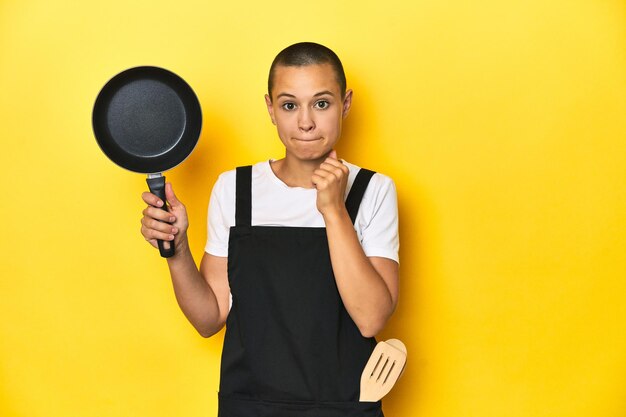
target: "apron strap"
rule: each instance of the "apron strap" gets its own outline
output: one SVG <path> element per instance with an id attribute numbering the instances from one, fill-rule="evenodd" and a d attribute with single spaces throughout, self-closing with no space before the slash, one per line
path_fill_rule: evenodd
<path id="1" fill-rule="evenodd" d="M 376 173 L 375 172 L 361 167 L 356 177 L 346 200 L 346 207 L 352 222 L 354 224 L 363 196 L 372 176 Z"/>
<path id="2" fill-rule="evenodd" d="M 251 197 L 252 193 L 251 188 L 252 166 L 236 167 L 236 199 L 235 222 L 235 226 L 251 226 Z"/>

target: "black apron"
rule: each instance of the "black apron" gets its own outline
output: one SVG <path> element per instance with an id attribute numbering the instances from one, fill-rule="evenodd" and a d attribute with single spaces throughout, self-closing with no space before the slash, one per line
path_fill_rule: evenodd
<path id="1" fill-rule="evenodd" d="M 236 225 L 230 229 L 228 256 L 228 276 L 233 303 L 227 319 L 221 366 L 218 417 L 382 417 L 381 402 L 359 402 L 360 378 L 363 369 L 376 343 L 375 339 L 363 337 L 345 309 L 339 294 L 332 269 L 325 228 L 251 226 L 251 166 L 236 168 Z M 353 224 L 363 195 L 374 172 L 361 168 L 345 203 Z"/>

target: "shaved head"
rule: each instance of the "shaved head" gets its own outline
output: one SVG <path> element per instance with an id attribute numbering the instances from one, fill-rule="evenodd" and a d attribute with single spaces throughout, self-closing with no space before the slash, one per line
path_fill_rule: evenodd
<path id="1" fill-rule="evenodd" d="M 296 67 L 320 64 L 330 64 L 335 74 L 336 80 L 339 86 L 342 98 L 346 95 L 346 79 L 342 64 L 337 55 L 330 49 L 320 44 L 309 42 L 302 42 L 291 45 L 280 52 L 275 58 L 271 65 L 268 80 L 268 96 L 273 99 L 272 92 L 274 83 L 275 69 L 280 66 Z"/>

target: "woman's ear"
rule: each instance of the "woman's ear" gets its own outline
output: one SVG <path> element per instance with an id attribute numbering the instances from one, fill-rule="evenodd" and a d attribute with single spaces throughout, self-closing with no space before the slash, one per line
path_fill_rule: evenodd
<path id="1" fill-rule="evenodd" d="M 272 101 L 269 95 L 267 94 L 265 94 L 265 100 L 269 115 L 273 124 L 276 125 L 272 103 Z"/>
<path id="2" fill-rule="evenodd" d="M 348 90 L 347 90 L 344 98 L 343 101 L 342 118 L 346 118 L 348 114 L 351 107 L 351 104 L 353 95 L 353 91 L 350 89 Z"/>

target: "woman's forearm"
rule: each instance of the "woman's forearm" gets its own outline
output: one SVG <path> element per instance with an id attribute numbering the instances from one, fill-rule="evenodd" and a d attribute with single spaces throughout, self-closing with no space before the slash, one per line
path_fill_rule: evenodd
<path id="1" fill-rule="evenodd" d="M 223 325 L 220 319 L 220 313 L 216 295 L 206 280 L 198 269 L 187 244 L 178 246 L 176 255 L 167 259 L 176 298 L 181 309 L 190 322 L 203 337 L 208 337 L 220 330 Z"/>
<path id="2" fill-rule="evenodd" d="M 329 246 L 331 261 L 338 289 L 347 311 L 364 337 L 373 337 L 382 329 L 393 312 L 395 308 L 397 296 L 397 265 L 394 261 L 388 260 L 394 267 L 384 269 L 385 278 L 378 272 L 370 260 L 365 254 L 346 210 L 338 210 L 324 215 Z"/>

